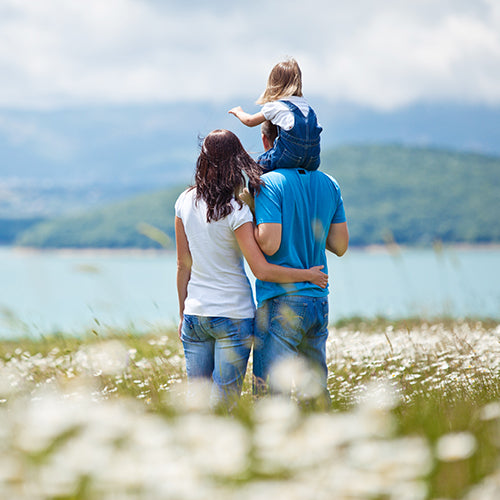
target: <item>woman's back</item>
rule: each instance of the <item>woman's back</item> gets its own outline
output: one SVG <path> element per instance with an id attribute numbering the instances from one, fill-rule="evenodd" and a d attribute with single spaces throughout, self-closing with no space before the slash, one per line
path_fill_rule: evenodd
<path id="1" fill-rule="evenodd" d="M 232 200 L 233 210 L 228 216 L 216 221 L 207 222 L 207 204 L 202 200 L 196 200 L 196 189 L 189 189 L 180 195 L 176 203 L 176 216 L 182 219 L 188 241 L 192 259 L 191 276 L 189 280 L 184 314 L 203 316 L 218 316 L 236 318 L 248 318 L 254 316 L 254 304 L 250 285 L 244 270 L 243 257 L 235 239 L 234 231 L 243 224 L 254 219 L 247 205 L 240 207 L 236 200 Z"/>

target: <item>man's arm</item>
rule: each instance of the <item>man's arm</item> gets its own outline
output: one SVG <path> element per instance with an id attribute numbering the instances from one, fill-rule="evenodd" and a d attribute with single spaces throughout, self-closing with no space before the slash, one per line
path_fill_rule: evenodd
<path id="1" fill-rule="evenodd" d="M 338 256 L 344 255 L 347 250 L 349 241 L 349 235 L 348 231 L 347 222 L 341 223 L 331 223 L 326 242 L 326 249 L 332 252 Z"/>
<path id="2" fill-rule="evenodd" d="M 270 256 L 276 253 L 281 245 L 282 227 L 281 223 L 262 223 L 255 227 L 254 234 L 257 242 L 263 253 Z"/>

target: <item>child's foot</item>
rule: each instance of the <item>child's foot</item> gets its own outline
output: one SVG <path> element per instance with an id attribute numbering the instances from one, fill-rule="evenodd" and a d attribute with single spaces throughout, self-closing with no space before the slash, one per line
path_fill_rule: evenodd
<path id="1" fill-rule="evenodd" d="M 244 188 L 242 192 L 239 195 L 239 199 L 248 205 L 253 214 L 255 214 L 255 204 L 253 196 L 249 192 L 248 188 Z"/>

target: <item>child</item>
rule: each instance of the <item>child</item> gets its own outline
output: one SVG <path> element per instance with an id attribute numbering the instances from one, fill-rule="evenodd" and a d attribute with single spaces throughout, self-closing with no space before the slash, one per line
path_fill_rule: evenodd
<path id="1" fill-rule="evenodd" d="M 320 159 L 320 134 L 322 129 L 318 124 L 316 115 L 302 95 L 302 82 L 301 71 L 295 59 L 289 59 L 274 66 L 269 76 L 266 89 L 256 103 L 263 105 L 261 112 L 251 115 L 243 111 L 240 106 L 233 108 L 229 112 L 237 117 L 244 124 L 251 127 L 256 126 L 267 120 L 278 126 L 278 136 L 275 140 L 273 146 L 259 157 L 257 161 L 263 169 L 263 173 L 280 168 L 301 168 L 307 170 L 315 170 L 319 167 Z"/>

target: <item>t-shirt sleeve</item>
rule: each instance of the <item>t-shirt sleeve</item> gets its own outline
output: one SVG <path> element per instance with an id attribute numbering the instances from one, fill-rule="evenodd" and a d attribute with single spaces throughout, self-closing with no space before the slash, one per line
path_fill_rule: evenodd
<path id="1" fill-rule="evenodd" d="M 270 120 L 272 122 L 276 115 L 276 114 L 279 110 L 276 106 L 276 102 L 266 102 L 262 107 L 261 111 L 266 119 L 266 120 Z"/>
<path id="2" fill-rule="evenodd" d="M 176 216 L 182 219 L 182 213 L 183 203 L 187 192 L 183 192 L 177 199 L 174 206 L 175 212 L 175 216 Z"/>
<path id="3" fill-rule="evenodd" d="M 281 191 L 277 185 L 270 178 L 273 173 L 269 174 L 266 174 L 263 178 L 265 185 L 261 187 L 260 191 L 256 196 L 255 204 L 256 220 L 256 224 L 258 225 L 262 223 L 282 223 L 281 195 Z"/>
<path id="4" fill-rule="evenodd" d="M 265 103 L 262 107 L 261 111 L 265 118 L 270 121 L 274 124 L 286 130 L 290 130 L 294 124 L 294 115 L 286 105 L 279 101 L 273 101 L 271 102 Z"/>
<path id="5" fill-rule="evenodd" d="M 339 192 L 339 202 L 337 206 L 337 208 L 333 216 L 331 223 L 333 224 L 346 222 L 346 216 L 342 197 Z"/>
<path id="6" fill-rule="evenodd" d="M 253 222 L 253 216 L 248 205 L 244 204 L 241 208 L 235 200 L 233 204 L 234 209 L 230 215 L 230 226 L 232 231 L 234 231 L 244 224 L 248 222 Z"/>
<path id="7" fill-rule="evenodd" d="M 337 202 L 335 211 L 332 217 L 331 224 L 340 223 L 346 222 L 346 216 L 342 197 L 340 187 L 337 182 L 334 178 L 327 174 L 330 179 L 332 183 L 332 186 L 334 190 L 334 196 Z"/>

